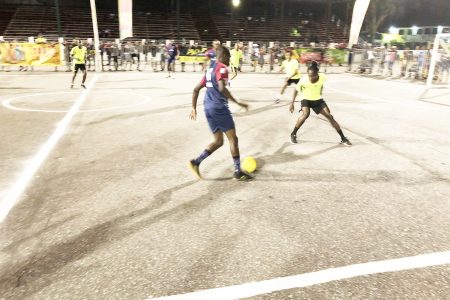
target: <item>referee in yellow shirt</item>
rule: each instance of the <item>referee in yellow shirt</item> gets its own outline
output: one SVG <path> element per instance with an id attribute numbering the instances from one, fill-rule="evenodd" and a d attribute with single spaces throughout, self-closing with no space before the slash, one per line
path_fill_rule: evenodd
<path id="1" fill-rule="evenodd" d="M 228 84 L 230 86 L 231 86 L 231 82 L 237 75 L 241 59 L 243 59 L 243 55 L 242 50 L 239 49 L 239 45 L 240 44 L 236 43 L 234 49 L 231 50 L 230 53 L 231 54 L 230 65 L 232 73 L 232 77 L 229 79 Z"/>
<path id="2" fill-rule="evenodd" d="M 71 49 L 70 56 L 72 59 L 74 67 L 74 72 L 71 85 L 71 88 L 73 88 L 75 79 L 78 71 L 79 70 L 83 71 L 83 77 L 81 87 L 85 88 L 86 89 L 85 83 L 87 76 L 86 63 L 87 49 L 86 47 L 82 45 L 81 40 L 77 40 L 76 42 L 76 46 Z"/>
<path id="3" fill-rule="evenodd" d="M 291 142 L 296 145 L 297 141 L 297 132 L 304 123 L 310 114 L 310 108 L 317 114 L 322 114 L 336 130 L 341 137 L 341 141 L 340 143 L 346 146 L 352 146 L 351 142 L 345 137 L 339 125 L 331 114 L 330 110 L 323 98 L 322 95 L 325 79 L 325 74 L 319 74 L 319 70 L 317 62 L 314 61 L 308 69 L 308 75 L 303 76 L 297 85 L 294 93 L 292 102 L 289 109 L 292 114 L 294 111 L 294 103 L 299 92 L 302 92 L 303 99 L 301 102 L 301 108 L 302 114 L 298 119 L 294 129 L 291 135 Z"/>
<path id="4" fill-rule="evenodd" d="M 282 65 L 280 71 L 281 73 L 284 69 L 287 76 L 282 87 L 280 94 L 278 94 L 277 99 L 276 97 L 275 103 L 280 103 L 281 98 L 285 91 L 287 87 L 293 83 L 296 84 L 299 82 L 301 75 L 299 69 L 299 65 L 298 60 L 293 57 L 292 50 L 288 49 L 285 53 L 285 58 L 286 58 L 282 63 Z"/>

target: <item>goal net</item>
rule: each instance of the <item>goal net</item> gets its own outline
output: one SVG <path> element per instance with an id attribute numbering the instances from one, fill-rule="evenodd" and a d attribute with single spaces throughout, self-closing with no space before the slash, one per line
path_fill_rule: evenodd
<path id="1" fill-rule="evenodd" d="M 445 34 L 439 34 L 436 36 L 431 54 L 431 60 L 427 80 L 427 88 L 440 87 L 450 87 L 450 78 L 449 74 L 450 64 L 450 32 Z"/>

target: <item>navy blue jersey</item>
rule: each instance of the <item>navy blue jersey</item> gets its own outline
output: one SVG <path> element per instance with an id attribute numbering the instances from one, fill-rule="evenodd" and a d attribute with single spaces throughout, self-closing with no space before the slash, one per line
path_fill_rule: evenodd
<path id="1" fill-rule="evenodd" d="M 168 51 L 168 55 L 172 58 L 176 57 L 178 55 L 178 51 L 176 46 L 172 44 L 171 46 L 170 44 Z"/>
<path id="2" fill-rule="evenodd" d="M 218 82 L 219 80 L 223 80 L 228 81 L 228 73 L 227 66 L 220 62 L 213 61 L 209 67 L 206 73 L 201 82 L 202 86 L 205 86 L 207 89 L 204 100 L 204 106 L 205 110 L 212 109 L 228 109 L 228 101 L 226 97 L 219 91 Z"/>

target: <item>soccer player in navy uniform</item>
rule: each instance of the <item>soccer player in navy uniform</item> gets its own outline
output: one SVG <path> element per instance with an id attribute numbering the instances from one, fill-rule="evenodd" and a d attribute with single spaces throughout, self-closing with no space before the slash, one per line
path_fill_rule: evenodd
<path id="1" fill-rule="evenodd" d="M 168 51 L 167 49 L 168 55 L 168 78 L 171 77 L 171 72 L 174 72 L 175 70 L 175 62 L 177 58 L 178 54 L 178 50 L 176 45 L 172 42 L 169 46 Z"/>
<path id="2" fill-rule="evenodd" d="M 225 134 L 229 142 L 234 165 L 234 178 L 238 180 L 250 180 L 252 177 L 242 171 L 240 165 L 240 155 L 236 133 L 235 124 L 228 106 L 228 99 L 240 106 L 248 110 L 248 105 L 238 101 L 233 97 L 227 88 L 228 74 L 227 66 L 229 65 L 230 57 L 230 51 L 225 47 L 219 46 L 216 50 L 216 61 L 213 60 L 201 82 L 194 88 L 192 99 L 192 110 L 189 117 L 193 120 L 196 120 L 197 114 L 196 110 L 199 93 L 203 86 L 207 88 L 204 100 L 204 107 L 205 113 L 210 129 L 214 136 L 214 141 L 206 147 L 206 148 L 197 158 L 190 161 L 190 167 L 197 177 L 201 179 L 199 168 L 202 161 L 223 145 L 223 135 Z"/>
<path id="3" fill-rule="evenodd" d="M 217 39 L 216 39 L 212 42 L 212 46 L 214 47 L 208 49 L 205 54 L 206 59 L 205 63 L 207 68 L 209 66 L 211 62 L 216 60 L 216 52 L 217 48 L 221 45 L 221 42 Z"/>

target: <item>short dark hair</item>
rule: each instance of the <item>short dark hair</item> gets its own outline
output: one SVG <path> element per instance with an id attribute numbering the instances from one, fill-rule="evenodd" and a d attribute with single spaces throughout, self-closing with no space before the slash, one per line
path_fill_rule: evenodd
<path id="1" fill-rule="evenodd" d="M 224 46 L 219 46 L 216 50 L 216 55 L 219 59 L 223 57 L 223 55 L 227 55 L 230 56 L 230 53 L 228 48 Z"/>
<path id="2" fill-rule="evenodd" d="M 308 71 L 311 71 L 315 73 L 316 75 L 319 71 L 319 67 L 317 62 L 316 61 L 312 61 L 311 65 L 308 67 Z"/>

